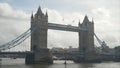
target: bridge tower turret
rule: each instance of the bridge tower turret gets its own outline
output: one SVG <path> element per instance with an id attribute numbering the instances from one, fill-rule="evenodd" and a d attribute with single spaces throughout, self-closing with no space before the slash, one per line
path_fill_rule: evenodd
<path id="1" fill-rule="evenodd" d="M 47 47 L 47 38 L 48 24 L 48 16 L 46 11 L 46 15 L 42 13 L 41 7 L 39 7 L 36 14 L 35 13 L 34 17 L 32 13 L 31 20 L 31 33 L 32 31 L 31 36 L 31 50 L 33 53 L 33 55 L 28 55 L 26 58 L 26 62 L 27 64 L 36 63 L 53 63 L 52 57 L 50 53 L 48 48 Z M 33 57 L 28 57 L 31 56 Z"/>
<path id="2" fill-rule="evenodd" d="M 83 31 L 79 32 L 79 51 L 85 54 L 93 53 L 94 51 L 94 25 L 93 21 L 91 22 L 90 22 L 87 16 L 85 16 L 83 22 L 84 23 L 79 24 L 79 27 L 87 30 L 88 31 Z"/>

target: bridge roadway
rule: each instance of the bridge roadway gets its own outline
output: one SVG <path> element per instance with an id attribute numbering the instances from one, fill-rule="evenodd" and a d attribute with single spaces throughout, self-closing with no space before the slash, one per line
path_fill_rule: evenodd
<path id="1" fill-rule="evenodd" d="M 26 52 L 0 52 L 0 55 L 5 54 L 27 54 L 34 53 L 32 51 L 28 51 Z"/>
<path id="2" fill-rule="evenodd" d="M 81 28 L 76 26 L 68 25 L 58 24 L 52 23 L 48 23 L 48 29 L 61 30 L 66 31 L 79 32 L 82 30 L 83 31 L 87 31 L 87 29 Z"/>
<path id="3" fill-rule="evenodd" d="M 0 52 L 0 58 L 25 58 L 27 54 L 32 54 L 34 52 L 30 51 L 25 51 L 27 52 Z"/>

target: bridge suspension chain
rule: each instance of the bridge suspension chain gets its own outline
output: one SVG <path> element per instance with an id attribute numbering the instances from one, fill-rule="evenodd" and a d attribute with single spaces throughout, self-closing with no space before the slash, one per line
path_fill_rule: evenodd
<path id="1" fill-rule="evenodd" d="M 102 45 L 102 41 L 98 38 L 96 34 L 94 32 L 94 35 L 96 38 L 99 44 Z"/>
<path id="2" fill-rule="evenodd" d="M 94 34 L 95 36 L 99 44 L 100 44 L 102 48 L 106 48 L 107 46 L 108 45 L 104 42 L 106 41 L 101 41 L 97 36 L 94 32 Z"/>
<path id="3" fill-rule="evenodd" d="M 97 36 L 94 32 L 94 34 L 98 42 L 101 46 L 100 48 L 96 48 L 97 51 L 101 51 L 98 53 L 105 54 L 110 54 L 110 49 L 108 45 L 107 47 L 107 43 L 106 45 L 105 41 L 101 41 Z"/>
<path id="4" fill-rule="evenodd" d="M 20 44 L 30 36 L 32 32 L 31 33 L 31 28 L 28 29 L 28 30 L 16 38 L 10 41 L 9 42 L 2 45 L 0 45 L 0 52 L 2 50 L 6 50 L 14 47 Z"/>

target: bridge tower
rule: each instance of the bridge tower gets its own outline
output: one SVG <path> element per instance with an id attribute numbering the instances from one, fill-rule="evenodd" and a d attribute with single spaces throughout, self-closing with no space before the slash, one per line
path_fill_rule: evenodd
<path id="1" fill-rule="evenodd" d="M 48 48 L 47 47 L 47 35 L 48 27 L 47 29 L 48 25 L 48 16 L 46 11 L 46 14 L 43 14 L 40 7 L 39 7 L 36 14 L 34 16 L 32 13 L 31 20 L 31 50 L 33 53 L 34 54 L 30 54 L 26 56 L 26 64 L 42 63 L 53 63 L 52 56 L 50 53 Z"/>
<path id="2" fill-rule="evenodd" d="M 79 35 L 79 49 L 80 53 L 83 53 L 85 57 L 85 59 L 89 59 L 87 58 L 92 59 L 94 58 L 93 52 L 94 54 L 94 22 L 92 22 L 94 21 L 90 22 L 87 16 L 85 16 L 83 22 L 83 23 L 78 22 L 80 23 L 77 25 L 81 28 L 87 29 L 87 31 L 82 31 L 78 33 Z"/>

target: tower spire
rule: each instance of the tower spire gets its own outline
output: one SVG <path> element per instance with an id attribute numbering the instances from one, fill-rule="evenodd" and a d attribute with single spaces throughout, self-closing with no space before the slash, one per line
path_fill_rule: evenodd
<path id="1" fill-rule="evenodd" d="M 80 18 L 79 21 L 78 25 L 80 26 Z"/>
<path id="2" fill-rule="evenodd" d="M 46 13 L 45 16 L 48 17 L 48 14 L 46 9 Z"/>
<path id="3" fill-rule="evenodd" d="M 94 23 L 93 17 L 92 19 L 92 23 Z"/>
<path id="4" fill-rule="evenodd" d="M 84 21 L 89 21 L 88 18 L 87 14 L 86 16 L 85 14 Z"/>
<path id="5" fill-rule="evenodd" d="M 86 14 L 83 21 L 83 22 L 86 26 L 87 24 L 88 22 L 89 24 L 89 20 Z"/>
<path id="6" fill-rule="evenodd" d="M 37 15 L 38 14 L 42 13 L 40 5 L 37 11 Z"/>
<path id="7" fill-rule="evenodd" d="M 33 13 L 32 11 L 31 18 L 32 20 L 33 18 Z"/>
<path id="8" fill-rule="evenodd" d="M 35 21 L 34 20 L 33 12 L 32 11 L 31 18 L 31 22 Z"/>

